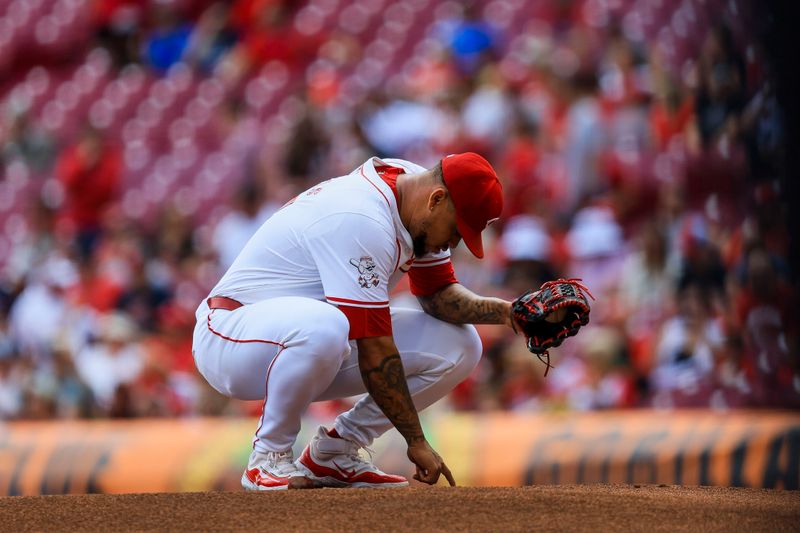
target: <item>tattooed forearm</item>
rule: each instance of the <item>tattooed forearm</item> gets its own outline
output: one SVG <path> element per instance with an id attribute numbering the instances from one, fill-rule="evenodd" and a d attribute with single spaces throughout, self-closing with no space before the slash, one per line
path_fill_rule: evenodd
<path id="1" fill-rule="evenodd" d="M 372 368 L 362 368 L 361 373 L 368 392 L 386 416 L 404 437 L 409 444 L 416 441 L 421 441 L 425 439 L 419 420 L 418 415 L 409 391 L 401 359 L 398 354 L 392 354 L 383 358 L 378 365 Z"/>
<path id="2" fill-rule="evenodd" d="M 458 324 L 503 324 L 510 325 L 510 303 L 502 299 L 490 297 L 483 297 L 475 294 L 459 284 L 451 284 L 433 295 L 426 297 L 418 297 L 425 312 L 441 320 Z"/>

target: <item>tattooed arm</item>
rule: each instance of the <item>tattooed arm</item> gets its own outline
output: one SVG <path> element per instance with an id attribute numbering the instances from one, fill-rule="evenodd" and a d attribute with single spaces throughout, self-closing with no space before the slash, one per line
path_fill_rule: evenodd
<path id="1" fill-rule="evenodd" d="M 452 475 L 438 453 L 432 449 L 425 438 L 408 386 L 401 358 L 392 337 L 385 336 L 357 339 L 359 366 L 367 391 L 378 406 L 405 439 L 408 445 L 408 457 L 417 467 L 414 479 L 430 484 L 435 484 L 442 473 L 451 485 L 456 485 Z"/>
<path id="2" fill-rule="evenodd" d="M 409 444 L 425 440 L 417 412 L 412 400 L 408 387 L 401 358 L 392 337 L 372 337 L 358 340 L 359 367 L 367 390 L 384 413 Z"/>
<path id="3" fill-rule="evenodd" d="M 460 284 L 454 283 L 443 288 L 432 295 L 418 298 L 425 312 L 443 321 L 458 324 L 503 324 L 511 327 L 511 302 L 506 301 L 499 298 L 478 296 Z"/>

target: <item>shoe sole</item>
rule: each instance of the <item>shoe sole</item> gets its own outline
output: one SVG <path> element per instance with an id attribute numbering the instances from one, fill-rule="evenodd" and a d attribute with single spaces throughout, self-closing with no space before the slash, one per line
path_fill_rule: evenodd
<path id="1" fill-rule="evenodd" d="M 334 488 L 368 488 L 387 489 L 409 487 L 409 482 L 387 483 L 380 483 L 376 484 L 363 482 L 354 482 L 350 483 L 328 476 L 316 476 L 306 465 L 297 460 L 296 465 L 304 474 L 308 478 L 316 482 L 325 487 Z"/>
<path id="2" fill-rule="evenodd" d="M 253 491 L 255 492 L 264 491 L 288 490 L 288 485 L 280 485 L 272 487 L 267 487 L 253 483 L 247 476 L 245 472 L 241 479 L 241 484 L 243 488 L 247 491 Z"/>

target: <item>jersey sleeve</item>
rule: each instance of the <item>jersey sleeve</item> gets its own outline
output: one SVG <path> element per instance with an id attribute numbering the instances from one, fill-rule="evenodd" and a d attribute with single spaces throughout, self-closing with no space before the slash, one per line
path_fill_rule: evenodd
<path id="1" fill-rule="evenodd" d="M 321 220 L 307 229 L 304 235 L 308 250 L 318 269 L 326 300 L 340 309 L 347 317 L 350 324 L 349 339 L 392 335 L 389 305 L 388 281 L 396 263 L 398 252 L 395 237 L 381 223 L 369 217 L 353 213 L 340 213 Z"/>
<path id="2" fill-rule="evenodd" d="M 448 251 L 432 254 L 428 254 L 417 259 L 412 263 L 408 272 L 410 288 L 411 292 L 416 296 L 428 296 L 432 295 L 442 288 L 454 283 L 458 283 L 451 260 L 450 251 Z"/>

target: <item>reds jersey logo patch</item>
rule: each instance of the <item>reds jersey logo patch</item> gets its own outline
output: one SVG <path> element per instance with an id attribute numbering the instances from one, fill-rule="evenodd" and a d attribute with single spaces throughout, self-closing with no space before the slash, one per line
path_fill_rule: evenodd
<path id="1" fill-rule="evenodd" d="M 364 288 L 369 288 L 377 286 L 379 284 L 380 280 L 375 272 L 376 265 L 371 256 L 363 256 L 357 260 L 351 258 L 349 262 L 357 269 L 359 274 L 358 279 L 359 285 Z"/>

